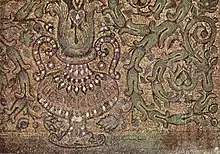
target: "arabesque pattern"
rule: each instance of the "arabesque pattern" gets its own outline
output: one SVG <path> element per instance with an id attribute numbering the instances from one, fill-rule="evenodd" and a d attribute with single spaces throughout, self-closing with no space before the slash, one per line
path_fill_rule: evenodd
<path id="1" fill-rule="evenodd" d="M 109 137 L 122 133 L 148 130 L 158 128 L 168 131 L 175 127 L 180 129 L 189 127 L 210 128 L 218 132 L 220 127 L 219 106 L 219 69 L 220 65 L 218 60 L 220 40 L 219 33 L 219 0 L 213 0 L 93 0 L 13 0 L 7 1 L 1 0 L 0 43 L 0 130 L 2 134 L 7 134 L 19 132 L 25 133 L 34 132 L 38 133 L 42 132 L 46 133 L 48 144 L 64 148 L 79 149 L 87 149 L 93 147 L 97 147 L 101 149 L 104 145 L 109 143 Z"/>

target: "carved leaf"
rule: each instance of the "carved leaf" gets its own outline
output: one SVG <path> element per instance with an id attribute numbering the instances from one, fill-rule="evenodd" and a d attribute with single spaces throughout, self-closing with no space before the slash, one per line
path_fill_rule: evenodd
<path id="1" fill-rule="evenodd" d="M 29 47 L 33 40 L 34 39 L 32 39 L 34 35 L 31 31 L 32 30 L 25 30 L 27 31 L 22 31 L 20 35 L 21 42 L 22 42 L 27 46 Z"/>

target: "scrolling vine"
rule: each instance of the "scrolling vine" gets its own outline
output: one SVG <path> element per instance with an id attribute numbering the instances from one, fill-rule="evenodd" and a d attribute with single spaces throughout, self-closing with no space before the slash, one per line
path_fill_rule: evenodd
<path id="1" fill-rule="evenodd" d="M 217 96 L 214 91 L 213 76 L 218 60 L 218 48 L 215 44 L 218 20 L 214 15 L 218 8 L 218 0 L 129 0 L 125 1 L 113 0 L 106 1 L 102 0 L 54 0 L 44 1 L 26 0 L 15 12 L 5 11 L 6 16 L 0 21 L 0 45 L 1 49 L 0 58 L 1 67 L 0 72 L 0 83 L 1 103 L 0 120 L 1 132 L 35 129 L 35 131 L 43 125 L 49 133 L 49 141 L 57 146 L 73 148 L 82 148 L 102 145 L 105 141 L 105 135 L 92 133 L 86 127 L 88 121 L 98 119 L 96 124 L 108 132 L 118 128 L 128 117 L 129 113 L 136 116 L 133 111 L 138 110 L 143 116 L 142 122 L 150 120 L 166 128 L 170 125 L 185 125 L 193 122 L 199 125 L 206 125 L 219 128 L 219 124 L 217 114 L 219 106 Z M 174 112 L 173 107 L 178 108 L 179 105 L 185 107 L 178 110 Z M 148 85 L 151 90 L 145 90 Z M 152 96 L 152 101 L 147 98 Z"/>

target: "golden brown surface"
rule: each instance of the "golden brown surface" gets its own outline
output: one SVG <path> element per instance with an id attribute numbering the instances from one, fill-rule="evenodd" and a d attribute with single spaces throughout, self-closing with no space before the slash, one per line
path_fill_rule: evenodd
<path id="1" fill-rule="evenodd" d="M 219 25 L 220 15 L 219 0 L 99 0 L 95 1 L 81 0 L 1 0 L 0 5 L 0 140 L 0 153 L 144 153 L 220 153 L 219 129 L 220 71 L 219 50 L 220 46 Z"/>

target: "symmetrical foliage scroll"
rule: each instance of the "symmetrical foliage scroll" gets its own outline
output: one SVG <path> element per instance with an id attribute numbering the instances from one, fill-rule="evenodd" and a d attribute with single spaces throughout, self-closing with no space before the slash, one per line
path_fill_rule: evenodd
<path id="1" fill-rule="evenodd" d="M 27 0 L 21 3 L 13 12 L 6 12 L 6 16 L 0 20 L 0 46 L 1 50 L 0 57 L 0 93 L 1 99 L 0 124 L 2 132 L 13 131 L 23 131 L 33 129 L 37 131 L 42 127 L 50 133 L 49 141 L 57 146 L 73 148 L 82 148 L 102 145 L 105 141 L 105 134 L 97 135 L 87 130 L 87 122 L 93 121 L 106 133 L 117 130 L 124 129 L 129 113 L 132 114 L 132 125 L 139 117 L 137 112 L 142 114 L 141 122 L 152 121 L 167 129 L 169 125 L 187 125 L 188 123 L 219 128 L 219 120 L 217 115 L 219 104 L 214 88 L 213 77 L 218 61 L 218 48 L 215 43 L 217 32 L 218 19 L 214 16 L 218 9 L 218 0 L 108 0 L 104 1 L 74 0 L 43 0 L 39 1 Z M 7 3 L 16 3 L 12 0 Z"/>

